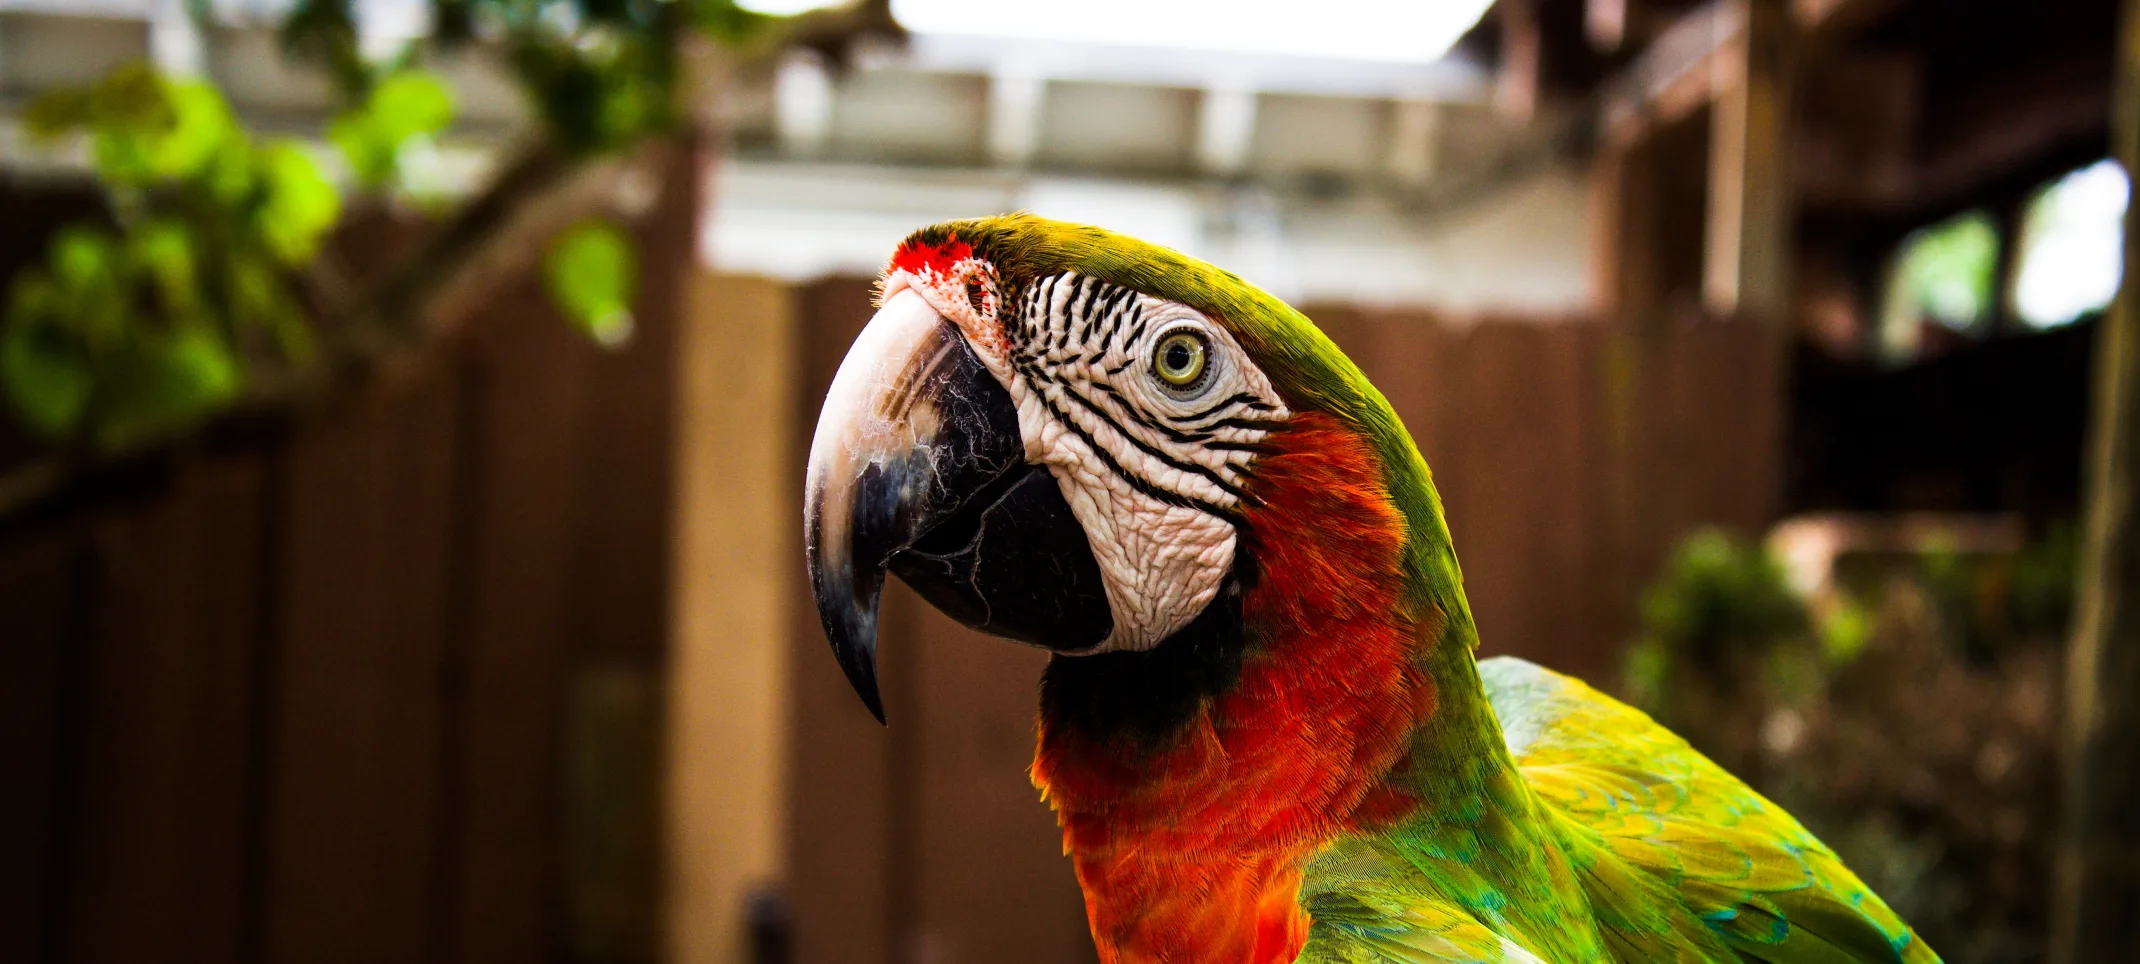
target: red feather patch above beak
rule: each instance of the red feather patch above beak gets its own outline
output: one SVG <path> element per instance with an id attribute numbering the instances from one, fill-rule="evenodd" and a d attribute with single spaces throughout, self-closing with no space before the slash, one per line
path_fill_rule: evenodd
<path id="1" fill-rule="evenodd" d="M 937 245 L 911 240 L 901 245 L 891 259 L 890 268 L 916 275 L 931 273 L 950 275 L 959 263 L 974 259 L 974 253 L 970 244 L 954 238 Z"/>
<path id="2" fill-rule="evenodd" d="M 977 256 L 969 243 L 953 238 L 936 245 L 911 239 L 896 251 L 886 269 L 882 287 L 885 297 L 908 285 L 918 290 L 934 309 L 959 326 L 976 346 L 994 351 L 999 358 L 1008 353 L 1011 344 L 1000 317 L 1001 294 L 995 268 L 986 260 Z"/>

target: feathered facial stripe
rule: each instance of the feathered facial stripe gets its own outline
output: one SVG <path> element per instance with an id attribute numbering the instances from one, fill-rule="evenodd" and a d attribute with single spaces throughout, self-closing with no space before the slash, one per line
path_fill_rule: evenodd
<path id="1" fill-rule="evenodd" d="M 1255 502 L 1246 487 L 1266 437 L 1290 416 L 1267 379 L 1223 325 L 1188 306 L 1073 271 L 1030 280 L 1011 297 L 1009 386 L 1020 412 L 1029 458 L 1049 466 L 1090 539 L 1109 589 L 1116 629 L 1101 651 L 1148 650 L 1187 625 L 1209 606 L 1233 568 L 1240 513 Z"/>
<path id="2" fill-rule="evenodd" d="M 1241 511 L 1256 504 L 1247 484 L 1268 435 L 1291 416 L 1269 381 L 1225 326 L 1189 306 L 1071 271 L 1009 282 L 968 243 L 949 235 L 911 238 L 891 259 L 883 284 L 884 298 L 911 287 L 961 330 L 1016 404 L 1028 463 L 1048 466 L 1090 543 L 1106 581 L 1115 630 L 1098 651 L 1148 649 L 1189 623 L 1212 601 L 1232 567 Z"/>

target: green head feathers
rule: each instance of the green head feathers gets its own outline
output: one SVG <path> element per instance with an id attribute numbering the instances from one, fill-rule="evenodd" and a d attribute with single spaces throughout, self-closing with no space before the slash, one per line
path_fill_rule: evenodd
<path id="1" fill-rule="evenodd" d="M 1428 467 L 1390 404 L 1352 361 L 1300 311 L 1235 274 L 1173 250 L 1101 228 L 1019 214 L 944 222 L 916 231 L 900 245 L 889 267 L 911 271 L 948 271 L 969 257 L 986 266 L 993 278 L 972 280 L 974 285 L 993 285 L 994 292 L 975 289 L 972 296 L 1006 299 L 1042 277 L 1072 272 L 1187 305 L 1223 325 L 1236 337 L 1293 410 L 1325 412 L 1369 437 L 1382 460 L 1390 496 L 1407 524 L 1407 567 L 1414 583 L 1443 611 L 1452 633 L 1475 645 L 1470 613 L 1461 590 L 1461 576 Z"/>

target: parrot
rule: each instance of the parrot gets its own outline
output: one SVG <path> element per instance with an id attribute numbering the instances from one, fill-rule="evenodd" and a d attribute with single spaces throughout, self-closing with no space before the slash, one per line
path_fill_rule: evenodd
<path id="1" fill-rule="evenodd" d="M 1477 659 L 1478 638 L 1442 508 L 1426 462 L 1384 396 L 1304 314 L 1232 273 L 1170 249 L 1095 227 L 1019 213 L 926 226 L 900 241 L 880 275 L 873 312 L 835 372 L 817 422 L 804 473 L 805 557 L 822 624 L 843 673 L 879 723 L 885 718 L 876 675 L 876 624 L 887 573 L 962 625 L 1051 652 L 1039 684 L 1036 753 L 1028 774 L 1057 819 L 1100 961 L 1110 964 L 1745 962 L 1937 962 L 1938 956 L 1822 842 L 1788 814 L 1642 713 L 1577 680 L 1512 657 Z"/>

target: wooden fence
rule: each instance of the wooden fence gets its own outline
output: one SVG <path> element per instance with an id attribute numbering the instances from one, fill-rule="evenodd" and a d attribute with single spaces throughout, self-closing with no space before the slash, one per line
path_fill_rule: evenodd
<path id="1" fill-rule="evenodd" d="M 32 962 L 438 962 L 653 959 L 659 938 L 656 822 L 661 671 L 667 644 L 673 341 L 680 287 L 692 261 L 695 171 L 682 170 L 642 235 L 647 257 L 636 340 L 621 353 L 598 349 L 555 318 L 533 282 L 503 292 L 450 350 L 390 384 L 326 411 L 214 436 L 202 446 L 112 471 L 0 525 L 0 866 L 0 960 Z"/>

